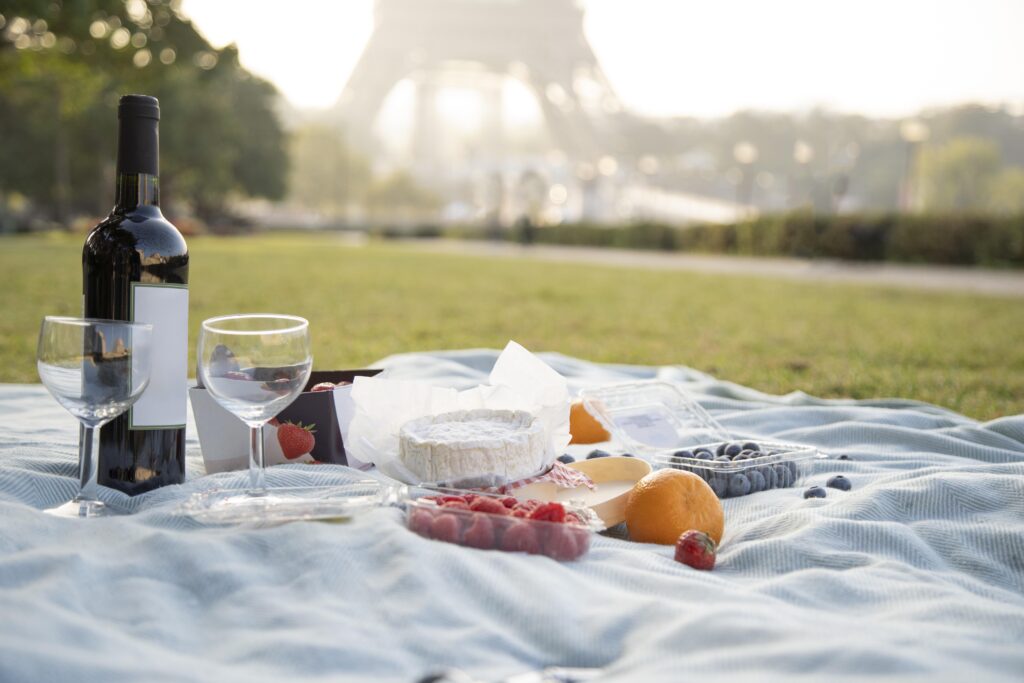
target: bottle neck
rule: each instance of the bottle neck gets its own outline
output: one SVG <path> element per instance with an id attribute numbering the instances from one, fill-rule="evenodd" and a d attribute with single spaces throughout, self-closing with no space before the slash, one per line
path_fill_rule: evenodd
<path id="1" fill-rule="evenodd" d="M 130 211 L 141 206 L 148 206 L 159 207 L 159 179 L 156 175 L 144 173 L 129 173 L 119 172 L 116 179 L 115 200 L 115 212 L 122 212 Z"/>
<path id="2" fill-rule="evenodd" d="M 159 152 L 158 119 L 147 115 L 136 115 L 129 111 L 119 112 L 117 169 L 115 199 L 115 211 L 122 212 L 145 206 L 159 206 Z"/>

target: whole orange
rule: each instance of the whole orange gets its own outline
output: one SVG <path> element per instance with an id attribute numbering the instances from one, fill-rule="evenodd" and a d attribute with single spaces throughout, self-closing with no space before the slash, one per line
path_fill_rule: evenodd
<path id="1" fill-rule="evenodd" d="M 612 437 L 597 420 L 586 409 L 582 401 L 577 400 L 572 403 L 570 414 L 570 423 L 571 443 L 578 444 L 589 444 L 607 441 Z"/>
<path id="2" fill-rule="evenodd" d="M 631 491 L 625 510 L 625 517 L 630 536 L 634 541 L 670 545 L 675 543 L 683 532 L 693 529 L 707 534 L 716 544 L 720 543 L 724 528 L 724 515 L 720 501 L 708 484 L 696 474 L 672 469 L 662 469 L 649 474 L 639 481 Z"/>

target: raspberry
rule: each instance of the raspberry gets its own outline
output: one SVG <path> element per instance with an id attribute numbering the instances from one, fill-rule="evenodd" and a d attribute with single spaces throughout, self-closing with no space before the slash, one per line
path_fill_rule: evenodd
<path id="1" fill-rule="evenodd" d="M 471 510 L 493 514 L 508 515 L 510 511 L 499 501 L 491 498 L 483 497 L 478 497 L 470 503 L 469 507 Z"/>
<path id="2" fill-rule="evenodd" d="M 431 529 L 433 521 L 433 515 L 430 511 L 422 509 L 413 509 L 410 513 L 408 518 L 407 525 L 411 531 L 427 538 L 431 538 Z"/>
<path id="3" fill-rule="evenodd" d="M 554 502 L 549 502 L 539 506 L 530 512 L 529 518 L 535 520 L 563 523 L 566 517 L 566 512 L 564 508 L 560 503 Z"/>
<path id="4" fill-rule="evenodd" d="M 501 545 L 501 549 L 507 551 L 520 552 L 524 552 L 532 554 L 539 554 L 541 551 L 541 546 L 539 540 L 535 531 L 530 524 L 523 522 L 514 525 L 507 529 L 502 538 Z"/>
<path id="5" fill-rule="evenodd" d="M 470 506 L 465 501 L 459 500 L 449 500 L 451 501 L 446 501 L 441 504 L 441 507 L 447 509 L 456 509 L 469 510 Z"/>
<path id="6" fill-rule="evenodd" d="M 466 503 L 468 502 L 465 497 L 457 495 L 444 495 L 435 497 L 431 498 L 439 502 L 438 503 L 442 505 L 448 502 L 459 502 Z"/>
<path id="7" fill-rule="evenodd" d="M 516 498 L 509 496 L 502 498 L 501 502 L 504 506 L 509 509 L 515 508 L 518 502 Z"/>
<path id="8" fill-rule="evenodd" d="M 459 520 L 454 514 L 440 514 L 433 519 L 431 527 L 431 533 L 432 537 L 438 540 L 454 543 L 459 543 Z"/>
<path id="9" fill-rule="evenodd" d="M 522 508 L 517 508 L 512 511 L 511 516 L 521 519 L 526 519 L 528 516 L 528 511 Z"/>
<path id="10" fill-rule="evenodd" d="M 493 524 L 486 514 L 477 514 L 465 532 L 463 540 L 463 545 L 480 549 L 490 549 L 494 547 L 495 543 L 495 533 Z"/>

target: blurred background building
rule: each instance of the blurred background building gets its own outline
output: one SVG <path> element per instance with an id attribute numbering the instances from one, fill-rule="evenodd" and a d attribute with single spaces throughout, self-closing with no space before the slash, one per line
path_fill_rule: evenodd
<path id="1" fill-rule="evenodd" d="M 822 214 L 896 212 L 1016 214 L 1024 212 L 1024 97 L 930 106 L 910 115 L 876 116 L 809 106 L 790 111 L 744 109 L 722 116 L 639 115 L 623 103 L 591 45 L 586 26 L 588 4 L 575 0 L 375 0 L 370 34 L 336 104 L 323 109 L 298 108 L 281 97 L 276 86 L 246 69 L 238 45 L 215 46 L 187 13 L 201 14 L 202 0 L 183 6 L 175 0 L 7 0 L 0 5 L 0 231 L 88 225 L 109 208 L 114 156 L 114 109 L 119 93 L 138 90 L 161 97 L 164 193 L 178 222 L 193 229 L 235 230 L 254 226 L 414 230 L 424 226 L 470 226 L 494 233 L 524 222 L 536 227 L 573 223 L 616 226 L 643 221 L 671 224 L 726 223 L 800 209 Z M 663 88 L 687 90 L 689 79 L 711 73 L 731 54 L 745 49 L 743 41 L 723 34 L 720 53 L 672 65 Z M 269 12 L 295 26 L 292 42 L 280 42 L 278 50 L 303 54 L 303 28 L 318 17 L 293 16 L 283 4 L 253 3 L 228 9 L 239 23 Z M 334 77 L 331 63 L 310 59 L 307 68 L 325 81 Z M 679 41 L 704 28 L 698 23 L 679 26 Z M 744 31 L 773 29 L 738 15 Z M 736 62 L 757 70 L 757 53 Z M 821 25 L 810 15 L 809 28 L 837 31 Z M 993 54 L 994 66 L 1009 68 Z M 820 57 L 808 50 L 808 64 Z"/>

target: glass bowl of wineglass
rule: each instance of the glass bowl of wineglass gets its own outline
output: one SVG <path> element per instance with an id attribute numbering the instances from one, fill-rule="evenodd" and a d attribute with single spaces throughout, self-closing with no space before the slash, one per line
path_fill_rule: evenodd
<path id="1" fill-rule="evenodd" d="M 48 316 L 42 322 L 37 349 L 37 367 L 42 383 L 58 402 L 81 422 L 79 453 L 79 490 L 73 499 L 45 512 L 64 517 L 98 517 L 117 513 L 99 499 L 97 437 L 99 428 L 127 410 L 137 401 L 150 382 L 152 325 L 124 321 Z"/>
<path id="2" fill-rule="evenodd" d="M 249 427 L 249 487 L 244 490 L 215 490 L 194 494 L 181 509 L 185 514 L 204 522 L 238 524 L 262 524 L 304 519 L 339 518 L 356 509 L 379 502 L 385 491 L 376 481 L 364 480 L 345 485 L 325 487 L 286 487 L 268 488 L 266 481 L 262 431 L 264 425 L 294 401 L 306 387 L 312 368 L 311 340 L 308 321 L 298 316 L 271 314 L 239 314 L 206 319 L 202 324 L 198 346 L 198 372 L 200 381 L 215 400 Z"/>

